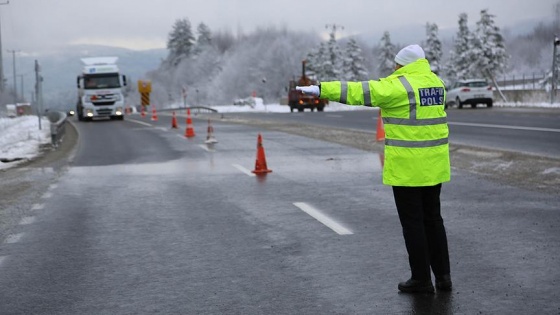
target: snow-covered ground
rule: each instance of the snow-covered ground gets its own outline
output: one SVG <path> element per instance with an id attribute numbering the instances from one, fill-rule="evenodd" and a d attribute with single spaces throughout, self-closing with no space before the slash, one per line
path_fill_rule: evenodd
<path id="1" fill-rule="evenodd" d="M 42 130 L 39 130 L 38 124 L 38 120 L 36 116 L 24 116 L 15 118 L 0 118 L 0 160 L 27 159 L 35 157 L 39 152 L 40 145 L 50 143 L 50 126 L 49 121 L 44 117 L 42 121 Z M 277 104 L 263 104 L 262 99 L 256 98 L 253 106 L 245 105 L 241 106 L 235 105 L 210 106 L 221 113 L 242 112 L 276 112 L 285 113 L 290 112 L 289 106 Z M 495 107 L 528 107 L 551 108 L 560 108 L 560 103 L 551 104 L 549 103 L 527 104 L 511 103 L 495 103 Z M 365 110 L 369 109 L 359 106 L 349 106 L 331 102 L 325 109 L 326 112 L 357 110 Z M 6 163 L 0 162 L 0 169 L 12 167 L 18 163 L 16 162 Z"/>
<path id="2" fill-rule="evenodd" d="M 14 118 L 0 118 L 0 160 L 12 161 L 18 159 L 31 159 L 39 153 L 39 149 L 42 144 L 47 144 L 51 142 L 50 129 L 50 124 L 47 118 L 41 119 L 41 130 L 39 130 L 39 119 L 35 116 L 22 116 Z M 17 162 L 0 162 L 0 169 L 8 168 L 17 164 Z"/>

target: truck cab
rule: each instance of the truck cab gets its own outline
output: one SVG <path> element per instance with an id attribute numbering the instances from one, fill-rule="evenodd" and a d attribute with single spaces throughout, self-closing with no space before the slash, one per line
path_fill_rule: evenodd
<path id="1" fill-rule="evenodd" d="M 125 98 L 123 87 L 127 85 L 126 76 L 120 74 L 117 64 L 118 57 L 95 57 L 93 58 L 82 58 L 83 68 L 82 73 L 77 77 L 78 99 L 76 110 L 76 115 L 80 121 L 92 120 L 94 118 L 98 118 L 107 117 L 113 119 L 124 120 Z"/>

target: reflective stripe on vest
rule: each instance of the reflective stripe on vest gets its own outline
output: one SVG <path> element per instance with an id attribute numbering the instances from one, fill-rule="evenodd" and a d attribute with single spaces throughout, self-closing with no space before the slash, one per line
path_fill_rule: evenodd
<path id="1" fill-rule="evenodd" d="M 446 117 L 433 118 L 427 119 L 417 119 L 416 110 L 416 99 L 414 91 L 411 85 L 403 75 L 398 78 L 405 88 L 406 89 L 409 101 L 409 119 L 397 118 L 383 117 L 384 124 L 390 124 L 406 126 L 423 126 L 443 124 L 446 123 Z M 385 139 L 385 145 L 400 147 L 420 148 L 437 146 L 449 143 L 448 142 L 448 137 L 434 140 L 415 141 L 411 140 L 403 140 Z M 369 95 L 369 88 L 368 93 Z"/>
<path id="2" fill-rule="evenodd" d="M 364 101 L 364 106 L 372 107 L 371 95 L 370 92 L 369 81 L 361 81 L 363 93 Z M 339 101 L 340 103 L 344 104 L 348 103 L 347 102 L 348 82 L 344 81 L 341 81 L 341 93 Z"/>

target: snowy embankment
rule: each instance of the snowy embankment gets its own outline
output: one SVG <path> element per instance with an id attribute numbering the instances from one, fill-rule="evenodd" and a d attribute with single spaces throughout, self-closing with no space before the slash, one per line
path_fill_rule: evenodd
<path id="1" fill-rule="evenodd" d="M 50 123 L 45 117 L 41 121 L 41 130 L 39 130 L 39 119 L 35 116 L 22 116 L 14 118 L 0 118 L 0 162 L 0 169 L 4 169 L 16 165 L 15 160 L 20 160 L 31 159 L 39 154 L 41 145 L 47 144 L 51 142 L 50 133 Z"/>

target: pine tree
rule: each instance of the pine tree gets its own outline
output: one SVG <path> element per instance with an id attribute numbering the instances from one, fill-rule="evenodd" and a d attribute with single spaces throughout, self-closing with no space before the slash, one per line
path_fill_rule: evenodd
<path id="1" fill-rule="evenodd" d="M 203 23 L 200 23 L 197 28 L 197 32 L 198 36 L 197 38 L 195 52 L 199 53 L 209 46 L 212 45 L 212 35 L 211 31 L 209 27 Z"/>
<path id="2" fill-rule="evenodd" d="M 477 27 L 471 42 L 471 53 L 473 57 L 471 60 L 471 72 L 479 73 L 485 77 L 493 80 L 495 76 L 501 74 L 506 70 L 507 62 L 509 57 L 506 52 L 503 36 L 500 33 L 499 27 L 495 25 L 494 19 L 494 15 L 489 14 L 487 10 L 481 10 L 481 18 L 477 23 Z"/>
<path id="3" fill-rule="evenodd" d="M 336 80 L 340 79 L 342 67 L 342 52 L 336 40 L 335 35 L 335 27 L 330 34 L 330 38 L 326 45 L 326 57 L 323 61 L 322 66 L 324 77 L 320 80 Z"/>
<path id="4" fill-rule="evenodd" d="M 194 44 L 195 39 L 192 31 L 190 21 L 186 18 L 182 19 L 178 19 L 173 26 L 173 28 L 168 37 L 167 47 L 169 50 L 169 54 L 167 58 L 167 62 L 172 65 L 175 66 L 184 58 L 191 56 L 192 51 Z"/>
<path id="5" fill-rule="evenodd" d="M 394 59 L 395 55 L 395 46 L 391 42 L 389 31 L 385 31 L 380 43 L 380 53 L 378 57 L 379 64 L 378 68 L 380 77 L 384 77 L 390 75 L 393 71 L 394 73 L 395 63 Z"/>
<path id="6" fill-rule="evenodd" d="M 470 64 L 471 64 L 469 51 L 470 49 L 469 45 L 471 34 L 468 28 L 468 17 L 466 13 L 461 13 L 459 16 L 458 25 L 458 29 L 454 43 L 453 49 L 450 53 L 449 62 L 445 72 L 447 78 L 453 78 L 464 79 L 471 76 L 469 68 Z"/>
<path id="7" fill-rule="evenodd" d="M 362 51 L 355 39 L 352 38 L 348 41 L 346 46 L 345 53 L 343 56 L 343 79 L 350 81 L 357 81 L 366 80 L 368 77 L 368 72 L 363 64 L 365 63 Z"/>
<path id="8" fill-rule="evenodd" d="M 439 73 L 441 69 L 440 64 L 442 56 L 442 46 L 441 42 L 438 37 L 438 28 L 437 24 L 433 24 L 427 23 L 426 26 L 426 32 L 427 38 L 426 43 L 424 47 L 426 58 L 429 62 L 431 67 L 431 70 L 436 73 Z"/>

